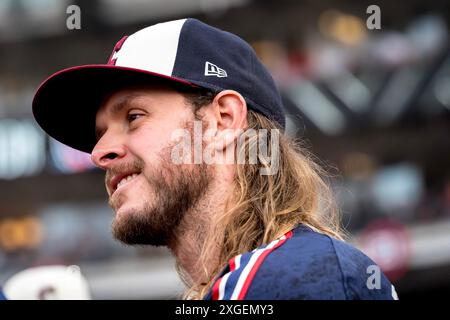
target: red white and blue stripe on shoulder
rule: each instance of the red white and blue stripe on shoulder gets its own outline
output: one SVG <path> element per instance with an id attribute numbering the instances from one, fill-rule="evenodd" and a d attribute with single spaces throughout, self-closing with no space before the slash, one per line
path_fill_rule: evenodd
<path id="1" fill-rule="evenodd" d="M 246 253 L 234 257 L 217 277 L 204 300 L 304 300 L 371 300 L 375 299 L 386 300 L 398 299 L 389 280 L 370 258 L 352 245 L 315 231 L 304 225 L 300 225 L 280 238 Z M 375 275 L 367 271 L 378 269 Z M 376 280 L 374 285 L 367 284 L 372 280 Z"/>
<path id="2" fill-rule="evenodd" d="M 212 300 L 244 300 L 248 290 L 256 273 L 268 255 L 275 250 L 283 245 L 294 233 L 291 230 L 281 237 L 273 241 L 250 252 L 243 254 L 241 254 L 229 260 L 229 264 L 222 272 L 215 282 L 209 295 Z"/>

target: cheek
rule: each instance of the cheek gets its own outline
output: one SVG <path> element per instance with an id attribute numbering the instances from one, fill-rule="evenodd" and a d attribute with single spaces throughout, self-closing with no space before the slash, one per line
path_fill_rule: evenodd
<path id="1" fill-rule="evenodd" d="M 187 108 L 183 108 L 182 110 L 173 110 L 163 116 L 159 116 L 158 120 L 154 119 L 144 124 L 133 133 L 129 142 L 130 151 L 140 157 L 147 163 L 150 163 L 147 161 L 156 161 L 158 164 L 161 160 L 161 156 L 165 154 L 168 150 L 168 148 L 174 144 L 174 138 L 181 132 L 185 133 L 186 129 L 183 127 L 187 121 L 194 121 L 193 115 L 188 112 Z"/>
<path id="2" fill-rule="evenodd" d="M 135 187 L 131 195 L 133 197 L 134 195 L 136 201 L 147 200 L 147 196 L 148 196 L 152 193 L 152 189 L 149 183 L 145 177 L 146 176 L 141 176 L 140 178 L 139 176 L 139 181 L 136 181 Z"/>
<path id="3" fill-rule="evenodd" d="M 160 132 L 147 130 L 149 131 L 142 130 L 141 132 L 135 134 L 129 143 L 129 150 L 134 154 L 143 160 L 147 164 L 158 163 L 160 160 L 160 154 L 167 146 L 169 144 L 170 134 L 166 133 L 164 134 Z"/>

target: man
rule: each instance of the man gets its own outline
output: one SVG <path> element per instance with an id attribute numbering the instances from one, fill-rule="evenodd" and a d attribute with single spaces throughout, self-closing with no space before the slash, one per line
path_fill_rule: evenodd
<path id="1" fill-rule="evenodd" d="M 88 65 L 63 70 L 44 81 L 34 97 L 33 112 L 37 121 L 50 136 L 76 149 L 91 153 L 93 162 L 107 172 L 105 182 L 110 204 L 116 213 L 112 227 L 114 237 L 127 244 L 167 245 L 174 254 L 180 274 L 188 287 L 185 298 L 196 299 L 393 299 L 395 291 L 381 271 L 372 282 L 368 267 L 376 265 L 359 251 L 342 241 L 329 189 L 321 176 L 321 171 L 308 154 L 282 134 L 285 124 L 280 95 L 271 77 L 248 44 L 237 36 L 212 27 L 194 19 L 183 19 L 154 25 L 122 38 L 116 45 L 106 65 Z"/>

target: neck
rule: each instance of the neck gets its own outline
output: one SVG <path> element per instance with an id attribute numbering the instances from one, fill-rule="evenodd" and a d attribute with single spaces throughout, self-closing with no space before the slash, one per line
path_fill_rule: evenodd
<path id="1" fill-rule="evenodd" d="M 221 174 L 216 175 L 205 195 L 198 202 L 194 208 L 187 212 L 177 229 L 175 237 L 169 242 L 168 246 L 174 255 L 178 265 L 188 276 L 190 281 L 194 283 L 199 283 L 207 281 L 208 270 L 204 270 L 204 266 L 200 265 L 200 256 L 203 248 L 206 242 L 208 233 L 212 230 L 214 219 L 216 216 L 221 214 L 225 211 L 227 199 L 226 195 L 231 194 L 231 189 L 233 178 L 230 174 L 224 173 L 228 170 L 223 170 Z M 216 248 L 209 252 L 205 262 L 207 266 L 214 265 L 215 260 L 218 255 L 219 248 Z"/>

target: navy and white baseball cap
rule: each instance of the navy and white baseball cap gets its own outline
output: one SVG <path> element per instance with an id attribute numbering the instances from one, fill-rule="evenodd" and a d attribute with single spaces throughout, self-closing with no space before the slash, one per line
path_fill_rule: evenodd
<path id="1" fill-rule="evenodd" d="M 151 79 L 164 79 L 188 86 L 205 88 L 215 92 L 230 89 L 239 92 L 245 99 L 249 108 L 262 114 L 278 123 L 282 129 L 285 125 L 285 121 L 280 94 L 270 74 L 260 61 L 249 44 L 237 36 L 213 27 L 195 19 L 189 18 L 161 23 L 145 28 L 129 36 L 125 36 L 116 44 L 107 64 L 100 64 L 77 66 L 60 71 L 51 76 L 41 84 L 33 99 L 33 114 L 40 126 L 53 138 L 73 148 L 90 153 L 96 144 L 95 129 L 95 115 L 105 95 L 115 88 L 138 81 L 144 82 Z"/>

